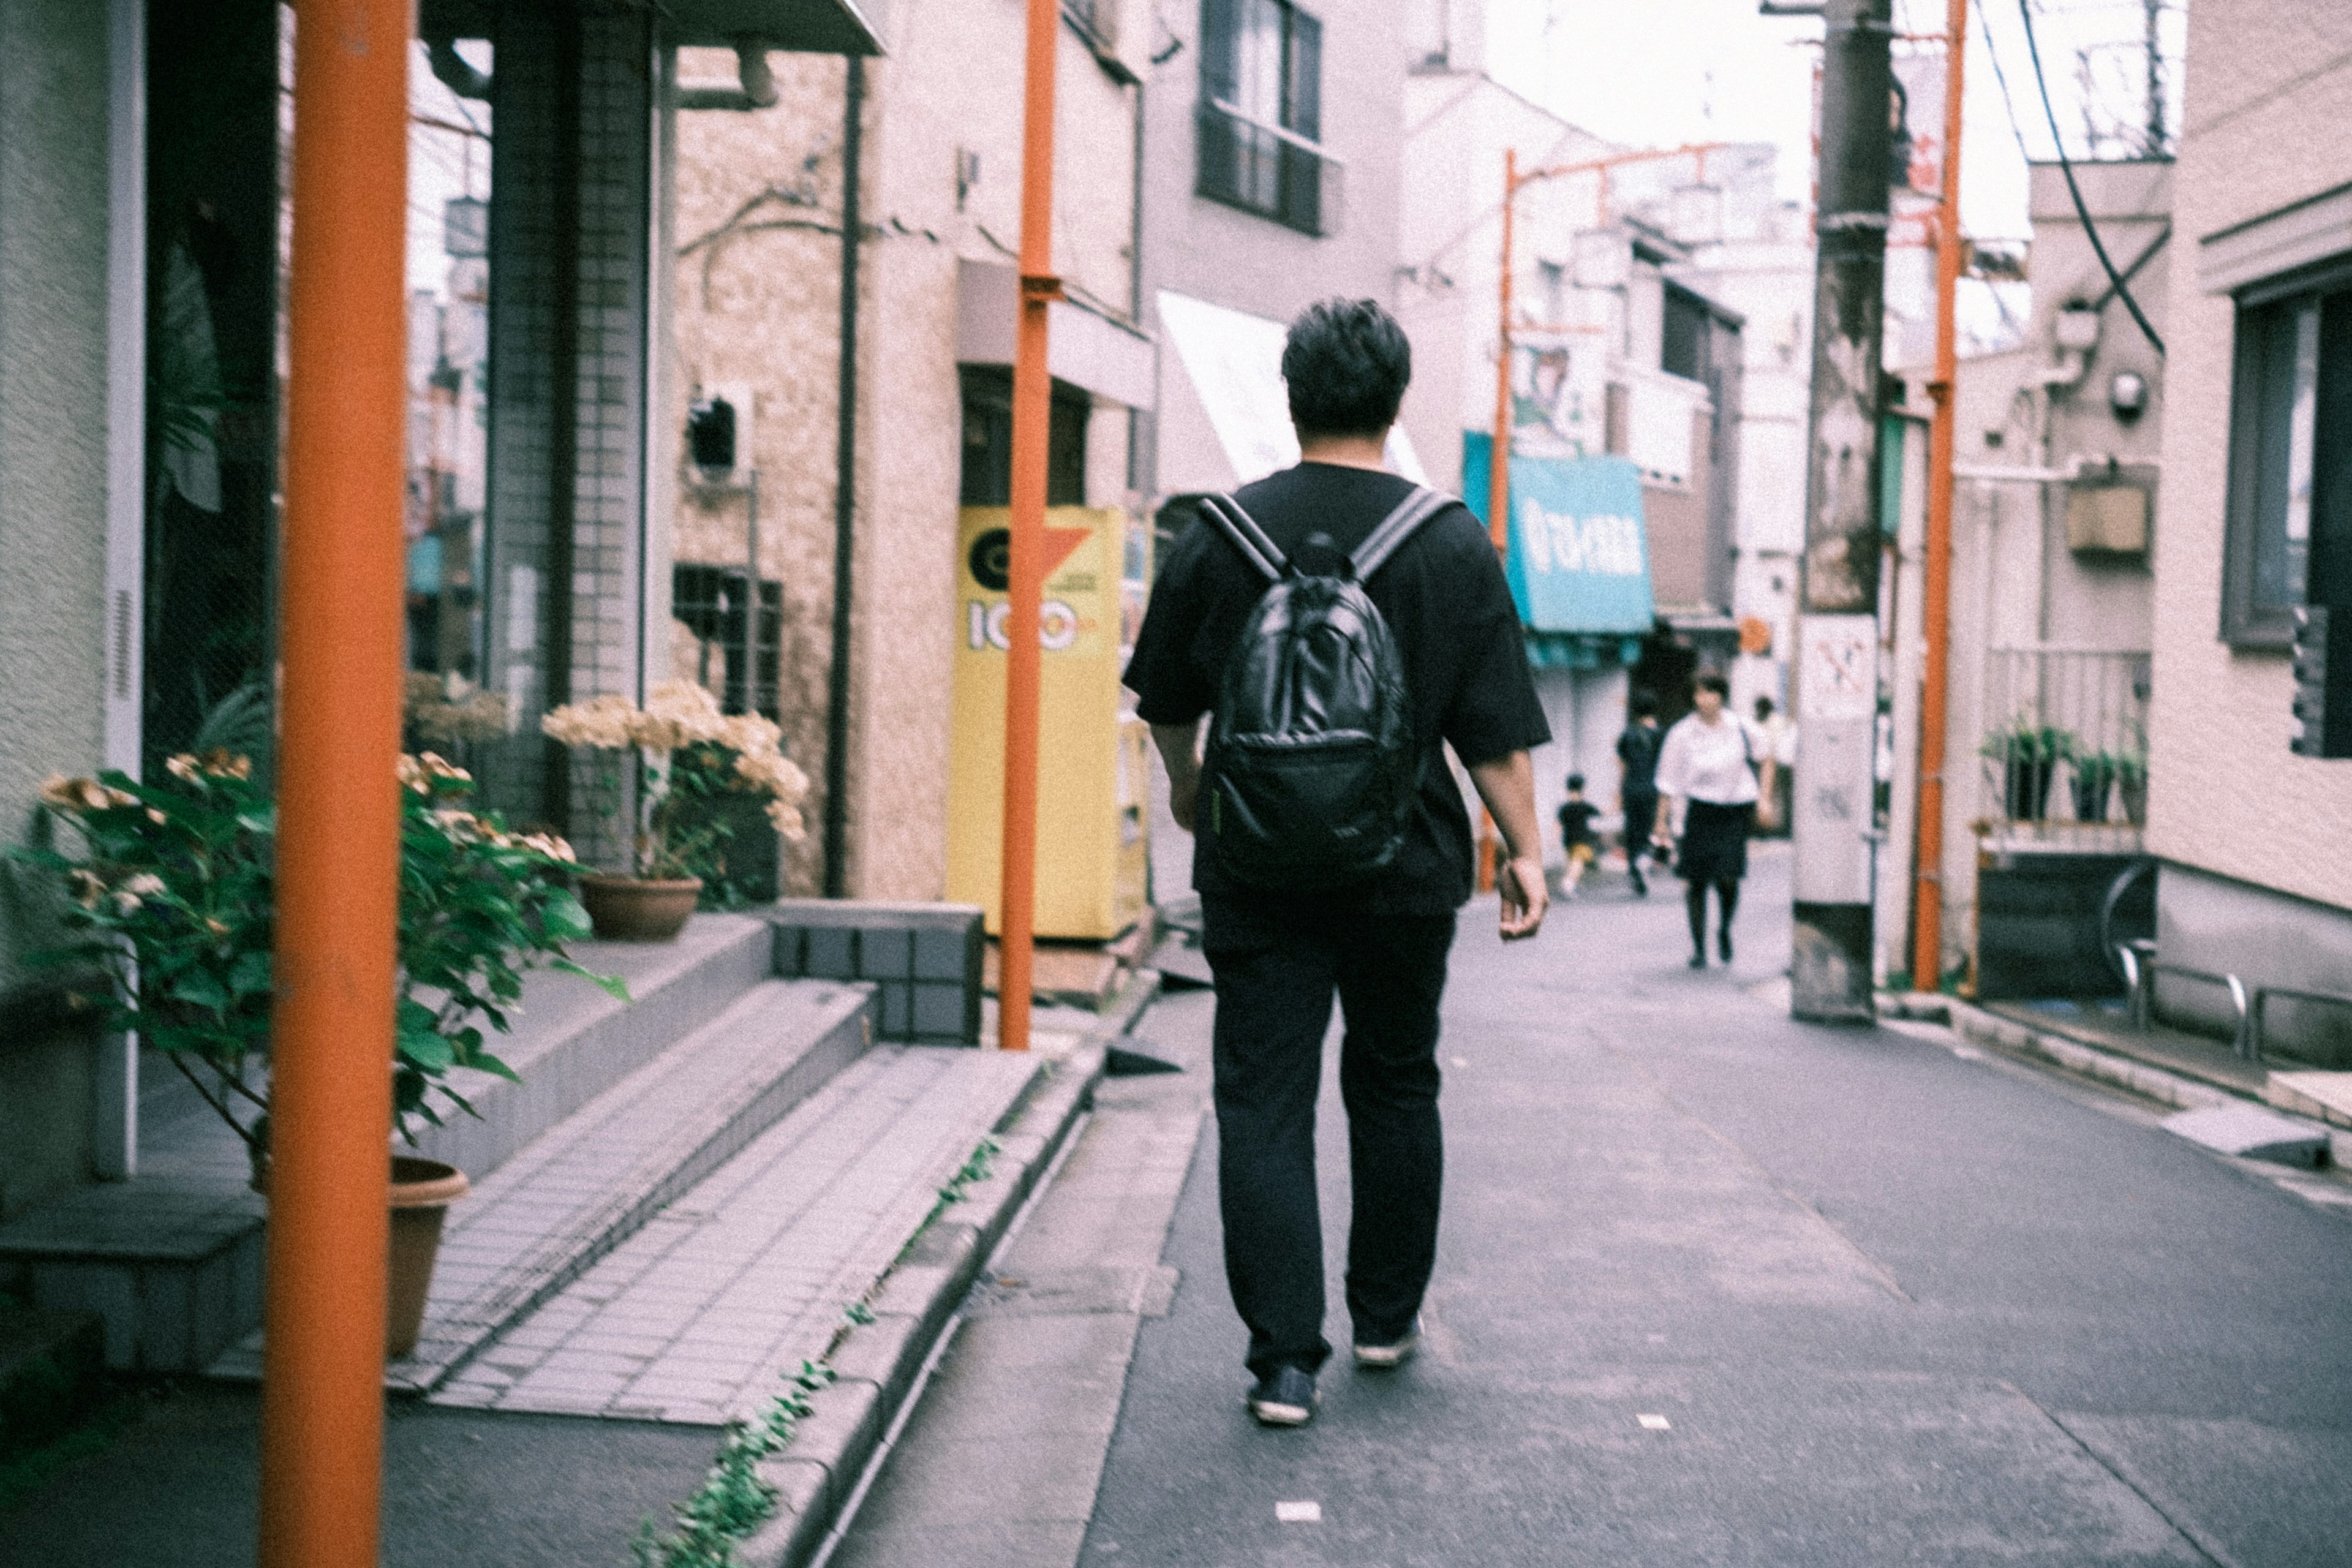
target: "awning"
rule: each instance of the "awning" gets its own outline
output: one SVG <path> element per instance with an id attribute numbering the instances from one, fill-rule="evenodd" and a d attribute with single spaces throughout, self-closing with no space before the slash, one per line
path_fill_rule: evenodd
<path id="1" fill-rule="evenodd" d="M 1151 409 L 1156 403 L 1158 356 L 1155 345 L 1137 329 L 1073 301 L 1056 300 L 1048 306 L 1048 370 L 1054 378 L 1129 408 Z M 959 262 L 958 363 L 1009 365 L 1013 363 L 1019 305 L 1018 275 L 1013 266 L 967 260 Z"/>
<path id="2" fill-rule="evenodd" d="M 1524 626 L 1532 633 L 1641 637 L 1653 627 L 1654 612 L 1646 552 L 1641 468 L 1622 458 L 1537 458 L 1521 457 L 1511 460 L 1511 513 L 1506 573 Z M 1464 479 L 1465 500 L 1483 517 L 1487 502 L 1491 436 L 1465 432 Z"/>
<path id="3" fill-rule="evenodd" d="M 1287 330 L 1283 323 L 1163 290 L 1157 295 L 1159 316 L 1182 372 L 1164 389 L 1158 436 L 1158 489 L 1167 494 L 1224 492 L 1295 464 L 1300 459 L 1279 364 Z M 1401 424 L 1391 430 L 1386 455 L 1391 469 L 1420 484 L 1429 481 Z"/>
<path id="4" fill-rule="evenodd" d="M 887 22 L 885 0 L 665 0 L 657 8 L 665 42 L 679 47 L 733 47 L 740 38 L 757 38 L 782 51 L 873 56 L 882 54 Z M 502 0 L 421 0 L 417 36 L 430 39 L 495 37 L 495 14 Z"/>

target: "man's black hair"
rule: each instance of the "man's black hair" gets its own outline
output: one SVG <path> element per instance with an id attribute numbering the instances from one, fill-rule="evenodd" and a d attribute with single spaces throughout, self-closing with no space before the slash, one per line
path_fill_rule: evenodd
<path id="1" fill-rule="evenodd" d="M 1729 693 L 1728 680 L 1722 675 L 1712 670 L 1696 676 L 1694 684 L 1694 691 L 1711 691 L 1727 700 Z"/>
<path id="2" fill-rule="evenodd" d="M 1586 786 L 1585 776 L 1580 773 L 1568 775 L 1566 782 L 1566 789 L 1571 793 L 1580 793 Z"/>
<path id="3" fill-rule="evenodd" d="M 1405 335 L 1391 316 L 1373 300 L 1332 299 L 1308 307 L 1290 325 L 1281 363 L 1292 418 L 1302 437 L 1378 435 L 1393 424 L 1411 377 L 1411 349 Z"/>
<path id="4" fill-rule="evenodd" d="M 1635 720 L 1655 717 L 1658 704 L 1655 696 L 1645 689 L 1636 689 L 1630 698 L 1630 711 Z"/>

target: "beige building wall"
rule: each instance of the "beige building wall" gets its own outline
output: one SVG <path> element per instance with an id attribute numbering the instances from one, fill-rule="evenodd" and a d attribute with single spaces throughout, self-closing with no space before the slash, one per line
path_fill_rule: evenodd
<path id="1" fill-rule="evenodd" d="M 901 8 L 884 58 L 866 63 L 857 396 L 846 889 L 862 898 L 934 899 L 943 892 L 948 812 L 947 773 L 961 431 L 957 353 L 958 262 L 1012 263 L 1020 240 L 1023 10 L 1013 0 L 977 0 L 952 7 Z M 761 471 L 761 574 L 783 584 L 782 714 L 789 752 L 814 779 L 805 842 L 786 851 L 786 890 L 804 894 L 821 887 L 823 802 L 834 583 L 845 62 L 835 58 L 774 56 L 781 101 L 766 110 L 680 112 L 677 131 L 676 425 L 696 390 L 737 385 L 751 394 L 751 458 Z M 1110 314 L 1131 313 L 1135 89 L 1067 26 L 1058 53 L 1055 262 L 1073 295 Z M 738 563 L 747 547 L 741 498 L 705 491 L 680 470 L 675 551 L 679 562 Z M 1089 500 L 1123 500 L 1126 419 L 1099 407 L 1090 431 Z M 730 81 L 736 62 L 724 51 L 682 51 L 680 81 Z M 696 646 L 681 629 L 673 657 Z"/>
<path id="2" fill-rule="evenodd" d="M 2148 847 L 2166 859 L 2336 906 L 2352 906 L 2352 763 L 2308 760 L 2290 754 L 2290 667 L 2284 653 L 2234 651 L 2219 638 L 2228 468 L 2233 330 L 2233 301 L 2200 289 L 2193 259 L 2199 240 L 2341 184 L 2352 171 L 2352 7 L 2276 0 L 2205 0 L 2189 10 L 2183 132 L 2175 179 L 2175 244 L 2185 251 L 2172 273 L 2167 360 L 2163 473 L 2155 552 L 2155 658 Z"/>

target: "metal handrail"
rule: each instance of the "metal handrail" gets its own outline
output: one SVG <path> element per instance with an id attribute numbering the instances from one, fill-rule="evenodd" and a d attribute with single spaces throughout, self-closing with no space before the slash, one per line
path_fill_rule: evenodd
<path id="1" fill-rule="evenodd" d="M 2341 1006 L 2352 1010 L 2352 994 L 2303 989 L 2285 986 L 2261 986 L 2254 991 L 2251 1013 L 2251 1037 L 2254 1059 L 2261 1060 L 2264 1038 L 2264 1013 L 2267 1003 L 2273 997 L 2283 997 L 2294 1001 Z"/>
<path id="2" fill-rule="evenodd" d="M 2156 976 L 2160 973 L 2224 987 L 2230 992 L 2236 1021 L 2231 1044 L 2233 1056 L 2259 1064 L 2261 1058 L 2253 1009 L 2246 984 L 2235 974 L 2159 962 L 2156 957 L 2157 942 L 2146 938 L 2117 945 L 2116 951 L 2124 968 L 2130 994 L 2130 1021 L 2136 1029 L 2144 1033 L 2151 1026 Z"/>
<path id="3" fill-rule="evenodd" d="M 1346 168 L 1346 160 L 1330 152 L 1325 145 L 1282 126 L 1263 121 L 1226 100 L 1211 97 L 1206 101 L 1206 107 L 1230 120 L 1261 132 L 1330 165 Z"/>

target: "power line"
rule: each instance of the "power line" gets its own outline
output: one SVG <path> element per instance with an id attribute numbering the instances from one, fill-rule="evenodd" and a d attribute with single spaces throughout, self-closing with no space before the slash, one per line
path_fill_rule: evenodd
<path id="1" fill-rule="evenodd" d="M 2021 159 L 2029 164 L 2032 162 L 2015 110 L 2011 95 L 1991 31 L 1987 9 L 1979 6 L 1977 15 L 1987 52 L 2003 103 L 2004 110 Z"/>
<path id="2" fill-rule="evenodd" d="M 2147 341 L 2162 357 L 2166 352 L 2164 342 L 2148 320 L 2110 258 L 2096 229 L 2063 144 L 2038 48 L 2032 19 L 2032 0 L 2019 0 L 2037 86 L 2053 139 L 2053 146 L 2081 226 L 2110 283 Z"/>

